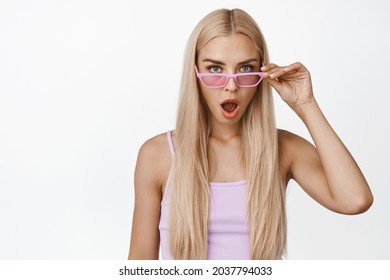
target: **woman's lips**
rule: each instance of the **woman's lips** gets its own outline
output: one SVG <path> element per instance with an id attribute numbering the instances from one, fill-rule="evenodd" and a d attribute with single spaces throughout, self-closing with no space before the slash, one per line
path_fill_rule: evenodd
<path id="1" fill-rule="evenodd" d="M 227 99 L 221 103 L 222 113 L 224 117 L 228 119 L 232 119 L 236 117 L 238 113 L 239 105 L 239 104 L 238 100 L 232 99 Z"/>

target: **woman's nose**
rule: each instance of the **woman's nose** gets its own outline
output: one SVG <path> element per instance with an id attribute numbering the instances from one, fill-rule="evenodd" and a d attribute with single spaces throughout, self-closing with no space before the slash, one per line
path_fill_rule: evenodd
<path id="1" fill-rule="evenodd" d="M 225 87 L 225 90 L 234 91 L 236 91 L 238 87 L 238 86 L 234 78 L 233 77 L 229 77 L 231 78 L 228 78 L 228 81 Z"/>

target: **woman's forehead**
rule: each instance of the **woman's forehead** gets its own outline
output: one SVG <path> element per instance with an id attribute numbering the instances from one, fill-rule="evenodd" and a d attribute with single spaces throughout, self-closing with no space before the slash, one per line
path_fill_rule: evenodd
<path id="1" fill-rule="evenodd" d="M 250 37 L 243 34 L 236 34 L 231 35 L 227 36 L 220 36 L 216 37 L 211 40 L 203 47 L 199 50 L 198 55 L 198 62 L 202 61 L 206 59 L 212 59 L 224 62 L 225 61 L 244 61 L 250 58 L 258 58 L 259 54 L 255 45 L 253 41 Z"/>

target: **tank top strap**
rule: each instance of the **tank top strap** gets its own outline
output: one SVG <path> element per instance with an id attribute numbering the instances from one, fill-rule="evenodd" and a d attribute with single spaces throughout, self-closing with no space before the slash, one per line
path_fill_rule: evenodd
<path id="1" fill-rule="evenodd" d="M 174 157 L 175 152 L 172 139 L 171 131 L 167 131 L 167 138 L 170 150 L 172 157 L 173 159 Z"/>

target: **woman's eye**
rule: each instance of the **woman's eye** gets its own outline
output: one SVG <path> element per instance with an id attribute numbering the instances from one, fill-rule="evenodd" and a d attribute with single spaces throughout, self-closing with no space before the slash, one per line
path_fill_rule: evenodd
<path id="1" fill-rule="evenodd" d="M 253 66 L 249 65 L 243 65 L 245 66 L 241 66 L 240 71 L 243 72 L 251 72 L 253 70 Z"/>
<path id="2" fill-rule="evenodd" d="M 217 73 L 221 72 L 221 67 L 217 66 L 209 66 L 208 68 L 211 73 Z"/>

